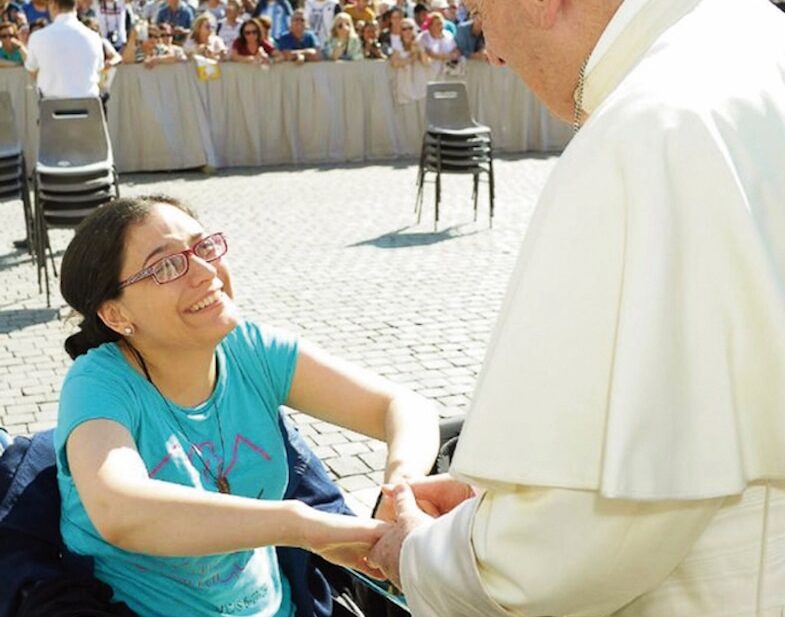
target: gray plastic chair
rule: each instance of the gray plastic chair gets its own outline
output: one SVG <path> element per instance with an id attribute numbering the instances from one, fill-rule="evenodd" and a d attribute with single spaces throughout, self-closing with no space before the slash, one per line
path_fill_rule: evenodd
<path id="1" fill-rule="evenodd" d="M 0 93 L 0 199 L 4 200 L 17 198 L 22 201 L 26 238 L 31 255 L 34 255 L 32 238 L 33 230 L 33 219 L 27 173 L 22 146 L 16 126 L 16 119 L 10 95 L 6 90 Z"/>
<path id="2" fill-rule="evenodd" d="M 427 133 L 434 135 L 438 134 L 459 137 L 467 137 L 490 134 L 490 128 L 476 122 L 472 116 L 468 100 L 468 95 L 465 83 L 461 82 L 431 82 L 427 84 L 426 103 L 426 113 Z"/>
<path id="3" fill-rule="evenodd" d="M 108 131 L 100 99 L 96 98 L 78 99 L 41 99 L 40 104 L 39 149 L 34 178 L 36 248 L 39 290 L 44 279 L 48 306 L 50 306 L 49 272 L 46 263 L 47 249 L 55 277 L 57 272 L 48 237 L 48 228 L 74 228 L 97 207 L 119 197 L 119 180 L 114 163 Z"/>
<path id="4" fill-rule="evenodd" d="M 465 84 L 461 82 L 430 82 L 427 87 L 426 114 L 427 129 L 423 136 L 416 184 L 418 188 L 415 204 L 418 224 L 421 218 L 426 177 L 428 173 L 435 173 L 434 231 L 438 228 L 441 199 L 441 173 L 469 174 L 473 176 L 473 189 L 472 196 L 475 222 L 477 217 L 479 185 L 482 175 L 486 176 L 489 188 L 489 227 L 493 225 L 495 187 L 493 169 L 493 153 L 491 132 L 490 128 L 475 121 L 471 113 Z"/>

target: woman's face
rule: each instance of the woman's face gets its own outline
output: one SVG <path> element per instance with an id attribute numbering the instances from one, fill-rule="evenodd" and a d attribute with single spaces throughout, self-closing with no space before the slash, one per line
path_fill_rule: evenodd
<path id="1" fill-rule="evenodd" d="M 349 37 L 349 23 L 343 19 L 339 19 L 336 24 L 336 35 L 341 38 Z"/>
<path id="2" fill-rule="evenodd" d="M 150 276 L 125 288 L 117 301 L 136 330 L 135 338 L 149 348 L 203 349 L 218 344 L 239 322 L 237 310 L 232 299 L 233 293 L 230 273 L 224 256 L 209 262 L 189 253 L 187 271 L 179 278 L 160 285 Z M 125 280 L 164 257 L 188 249 L 207 235 L 200 224 L 184 212 L 168 204 L 157 204 L 143 222 L 129 228 L 125 242 L 123 267 L 120 273 L 120 281 Z"/>
<path id="3" fill-rule="evenodd" d="M 430 34 L 436 38 L 441 38 L 443 31 L 443 23 L 441 19 L 437 18 L 433 18 L 429 26 L 429 30 Z"/>
<path id="4" fill-rule="evenodd" d="M 377 38 L 377 34 L 376 27 L 372 24 L 367 24 L 363 29 L 363 37 L 364 41 L 369 42 L 374 42 Z"/>
<path id="5" fill-rule="evenodd" d="M 400 25 L 403 18 L 402 14 L 398 11 L 393 11 L 390 15 L 390 23 L 392 28 L 397 30 Z"/>
<path id="6" fill-rule="evenodd" d="M 213 27 L 209 20 L 204 20 L 201 25 L 199 31 L 198 36 L 201 43 L 207 42 L 213 30 Z"/>
<path id="7" fill-rule="evenodd" d="M 401 33 L 400 35 L 403 41 L 409 42 L 414 39 L 414 26 L 409 23 L 404 23 L 401 27 Z"/>
<path id="8" fill-rule="evenodd" d="M 253 22 L 249 22 L 244 25 L 242 29 L 242 33 L 245 41 L 247 45 L 258 46 L 260 42 L 261 38 L 261 33 L 259 29 Z"/>

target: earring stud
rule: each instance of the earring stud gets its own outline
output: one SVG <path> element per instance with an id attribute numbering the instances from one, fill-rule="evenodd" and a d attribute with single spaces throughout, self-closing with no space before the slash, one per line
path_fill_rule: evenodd
<path id="1" fill-rule="evenodd" d="M 127 327 L 124 328 L 124 334 L 127 336 L 131 336 L 134 332 L 132 328 L 127 326 Z"/>

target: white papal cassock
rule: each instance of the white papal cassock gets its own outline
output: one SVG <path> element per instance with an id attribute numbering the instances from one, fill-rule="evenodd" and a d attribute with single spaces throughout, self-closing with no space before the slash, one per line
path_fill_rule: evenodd
<path id="1" fill-rule="evenodd" d="M 402 585 L 416 617 L 477 615 L 673 617 L 785 617 L 785 16 L 766 0 L 624 0 L 588 61 L 583 103 L 589 117 L 552 172 L 525 237 L 459 445 L 451 473 L 484 489 L 484 494 L 408 536 L 402 551 Z"/>

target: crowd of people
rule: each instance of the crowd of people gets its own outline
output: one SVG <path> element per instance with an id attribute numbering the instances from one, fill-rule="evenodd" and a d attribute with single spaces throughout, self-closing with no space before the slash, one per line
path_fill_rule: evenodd
<path id="1" fill-rule="evenodd" d="M 195 57 L 265 66 L 281 62 L 303 63 L 321 61 L 388 60 L 401 73 L 398 99 L 405 101 L 424 93 L 424 84 L 444 71 L 461 73 L 466 59 L 487 60 L 481 20 L 472 17 L 461 0 L 431 0 L 415 4 L 409 0 L 358 0 L 344 5 L 338 0 L 208 0 L 198 5 L 186 0 L 77 0 L 77 15 L 80 21 L 100 34 L 105 51 L 106 68 L 122 63 L 129 64 L 141 63 L 150 68 L 160 64 L 183 62 Z M 28 41 L 35 30 L 46 27 L 52 20 L 45 0 L 32 0 L 20 5 L 16 0 L 0 0 L 0 68 L 25 65 Z"/>

